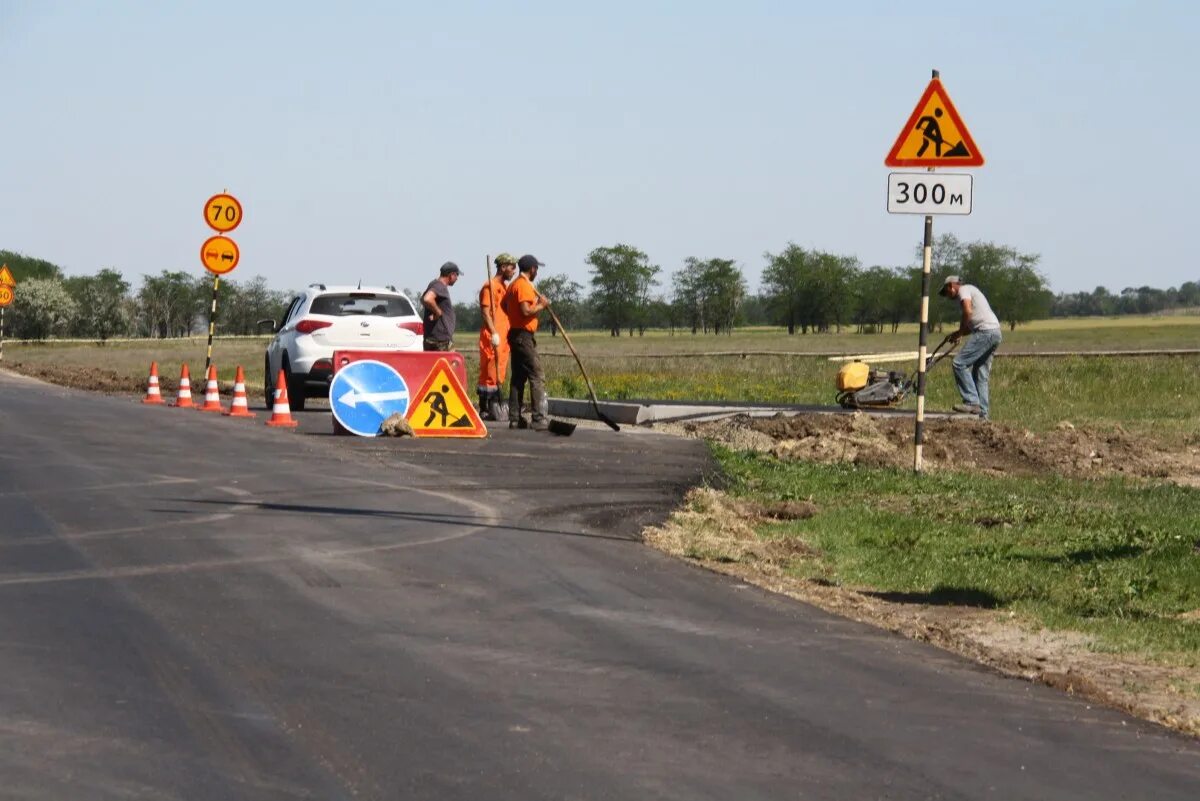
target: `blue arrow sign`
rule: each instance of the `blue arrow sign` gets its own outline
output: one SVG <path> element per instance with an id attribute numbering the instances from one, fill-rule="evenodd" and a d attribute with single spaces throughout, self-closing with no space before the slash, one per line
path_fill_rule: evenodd
<path id="1" fill-rule="evenodd" d="M 409 404 L 409 391 L 405 380 L 395 369 L 379 361 L 365 360 L 354 362 L 336 371 L 330 386 L 329 397 L 334 418 L 345 428 L 358 436 L 373 437 L 378 435 L 382 422 L 393 414 L 405 414 Z"/>

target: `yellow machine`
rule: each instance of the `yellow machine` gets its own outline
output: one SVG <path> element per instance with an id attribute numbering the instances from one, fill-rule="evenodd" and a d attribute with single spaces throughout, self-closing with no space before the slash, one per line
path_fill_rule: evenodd
<path id="1" fill-rule="evenodd" d="M 860 390 L 868 385 L 871 369 L 866 363 L 856 360 L 843 365 L 837 374 L 836 387 L 839 392 L 854 391 Z"/>
<path id="2" fill-rule="evenodd" d="M 899 405 L 914 388 L 917 376 L 915 372 L 911 377 L 900 371 L 873 370 L 866 362 L 856 360 L 843 364 L 836 376 L 837 402 L 845 408 L 884 408 Z M 954 350 L 957 343 L 952 343 L 949 349 L 942 353 L 942 348 L 950 342 L 949 335 L 927 356 L 926 371 Z"/>

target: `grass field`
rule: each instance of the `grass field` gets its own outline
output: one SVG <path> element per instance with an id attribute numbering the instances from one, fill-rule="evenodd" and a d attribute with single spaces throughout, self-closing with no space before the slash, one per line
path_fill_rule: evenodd
<path id="1" fill-rule="evenodd" d="M 616 358 L 627 354 L 714 351 L 762 350 L 804 353 L 875 353 L 889 351 L 916 351 L 919 327 L 906 323 L 897 333 L 859 334 L 850 329 L 837 333 L 788 336 L 781 328 L 742 328 L 730 336 L 696 335 L 684 332 L 648 331 L 644 337 L 610 337 L 606 332 L 590 331 L 571 333 L 572 339 L 583 355 Z M 1025 351 L 1068 350 L 1112 350 L 1190 348 L 1200 347 L 1200 316 L 1175 316 L 1059 319 L 1038 321 L 1003 332 L 1005 349 Z M 549 351 L 566 352 L 565 347 L 548 336 L 545 346 Z M 944 334 L 930 334 L 930 347 L 936 344 Z"/>
<path id="2" fill-rule="evenodd" d="M 841 334 L 789 336 L 780 329 L 740 330 L 732 336 L 699 336 L 653 331 L 642 337 L 613 338 L 602 332 L 578 332 L 572 336 L 584 359 L 600 396 L 610 399 L 652 398 L 807 403 L 832 403 L 837 363 L 810 356 L 706 356 L 698 354 L 722 351 L 756 351 L 873 353 L 915 349 L 916 329 L 910 325 L 897 334 Z M 993 375 L 993 415 L 996 420 L 1036 429 L 1049 429 L 1064 420 L 1102 428 L 1122 427 L 1130 431 L 1173 440 L 1194 433 L 1200 411 L 1200 357 L 1195 356 L 998 359 Z M 1200 347 L 1200 316 L 1040 321 L 1005 334 L 1004 350 L 1083 350 L 1187 348 Z M 187 361 L 195 372 L 203 364 L 206 342 L 199 339 L 83 344 L 6 345 L 7 362 L 48 363 L 105 369 L 125 378 L 133 390 L 142 385 L 150 361 L 157 360 L 165 378 L 177 376 L 180 362 Z M 235 364 L 245 365 L 252 398 L 258 398 L 263 382 L 261 363 L 267 338 L 218 339 L 213 351 L 222 381 L 232 381 Z M 560 339 L 541 334 L 551 395 L 584 398 L 587 389 Z M 957 400 L 948 361 L 929 374 L 930 409 L 947 408 Z M 477 365 L 473 336 L 459 337 L 472 379 Z M 890 369 L 912 369 L 912 361 L 889 364 Z M 679 354 L 672 358 L 648 358 L 646 354 Z"/>
<path id="3" fill-rule="evenodd" d="M 717 449 L 717 454 L 730 480 L 729 492 L 744 498 L 811 500 L 817 513 L 809 519 L 768 524 L 758 529 L 763 539 L 796 538 L 805 544 L 785 568 L 796 575 L 869 588 L 905 602 L 1011 610 L 1052 628 L 1077 630 L 1096 636 L 1101 648 L 1138 652 L 1191 667 L 1200 665 L 1200 556 L 1200 491 L 1167 484 L 1153 485 L 1122 480 L 1078 481 L 1053 476 L 1016 478 L 947 473 L 921 483 L 918 493 L 908 471 L 783 461 L 759 454 Z M 698 558 L 721 558 L 720 554 L 692 554 Z"/>

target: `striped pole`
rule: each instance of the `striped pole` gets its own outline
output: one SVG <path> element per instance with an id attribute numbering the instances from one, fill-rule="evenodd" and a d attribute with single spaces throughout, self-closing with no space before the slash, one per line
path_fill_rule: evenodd
<path id="1" fill-rule="evenodd" d="M 929 323 L 929 301 L 931 277 L 931 261 L 933 238 L 933 215 L 926 215 L 924 223 L 923 255 L 922 260 L 922 292 L 920 313 L 917 388 L 917 403 L 914 439 L 914 472 L 920 474 L 923 469 L 924 418 L 926 387 L 927 338 Z M 939 78 L 939 71 L 935 69 L 931 73 L 934 79 Z"/>
<path id="2" fill-rule="evenodd" d="M 917 388 L 917 401 L 915 431 L 914 470 L 917 474 L 923 471 L 923 460 L 924 420 L 926 386 L 927 338 L 929 323 L 929 300 L 931 277 L 931 262 L 933 218 L 927 214 L 925 218 L 923 252 L 922 293 L 920 315 Z"/>
<path id="3" fill-rule="evenodd" d="M 0 361 L 4 360 L 3 359 L 4 317 L 4 313 L 5 307 L 0 307 Z"/>
<path id="4" fill-rule="evenodd" d="M 215 274 L 214 279 L 211 302 L 210 315 L 210 320 L 208 332 L 207 350 L 205 370 L 206 374 L 212 363 L 212 351 L 216 311 L 220 276 Z"/>

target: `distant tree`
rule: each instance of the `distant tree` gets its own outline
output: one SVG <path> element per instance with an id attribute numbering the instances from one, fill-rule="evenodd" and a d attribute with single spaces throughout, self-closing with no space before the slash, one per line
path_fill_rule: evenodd
<path id="1" fill-rule="evenodd" d="M 918 320 L 920 302 L 921 268 L 893 268 L 891 277 L 884 288 L 884 307 L 885 320 L 893 333 L 897 332 L 901 323 Z"/>
<path id="2" fill-rule="evenodd" d="M 93 276 L 81 276 L 68 278 L 62 283 L 78 306 L 71 332 L 78 337 L 94 338 L 104 341 L 114 336 L 126 335 L 130 332 L 131 322 L 127 301 L 130 286 L 119 271 L 112 269 L 103 269 Z"/>
<path id="3" fill-rule="evenodd" d="M 564 274 L 539 277 L 537 284 L 539 290 L 550 299 L 553 311 L 565 326 L 573 328 L 578 321 L 583 300 L 583 286 Z M 556 336 L 559 331 L 551 318 L 548 322 L 552 337 Z"/>
<path id="4" fill-rule="evenodd" d="M 858 327 L 859 333 L 876 333 L 881 331 L 885 322 L 889 317 L 891 296 L 896 274 L 891 269 L 879 266 L 874 266 L 861 272 L 855 280 L 853 294 L 854 298 L 853 321 Z"/>
<path id="5" fill-rule="evenodd" d="M 6 250 L 0 250 L 0 265 L 7 265 L 19 287 L 24 280 L 36 278 L 43 279 L 59 279 L 63 278 L 63 272 L 59 266 L 48 261 L 28 256 L 17 252 Z"/>
<path id="6" fill-rule="evenodd" d="M 259 333 L 258 320 L 279 318 L 288 299 L 284 293 L 271 290 L 263 276 L 256 275 L 244 284 L 229 280 L 222 280 L 219 291 L 217 315 L 217 330 L 224 334 L 247 335 Z M 211 292 L 211 287 L 206 286 L 203 291 Z M 201 321 L 207 317 L 202 313 Z"/>
<path id="7" fill-rule="evenodd" d="M 145 335 L 159 337 L 176 337 L 187 336 L 192 332 L 206 300 L 203 295 L 211 292 L 211 284 L 202 278 L 202 284 L 187 273 L 179 271 L 164 271 L 156 276 L 145 276 L 141 287 L 137 295 L 139 311 L 139 325 Z"/>
<path id="8" fill-rule="evenodd" d="M 78 311 L 77 304 L 62 282 L 55 278 L 28 278 L 18 281 L 14 302 L 8 309 L 11 314 L 13 336 L 18 338 L 40 340 L 68 333 Z"/>
<path id="9" fill-rule="evenodd" d="M 658 284 L 659 267 L 650 263 L 647 254 L 632 246 L 619 244 L 613 246 L 593 249 L 585 261 L 591 266 L 591 303 L 596 314 L 612 336 L 620 336 L 621 329 L 628 329 L 631 336 L 635 327 L 644 332 L 647 323 L 651 289 Z"/>
<path id="10" fill-rule="evenodd" d="M 704 290 L 699 272 L 688 266 L 672 275 L 672 289 L 671 306 L 683 326 L 689 327 L 693 336 L 701 331 L 708 333 L 709 322 L 705 316 L 707 311 L 704 301 Z M 687 261 L 694 262 L 694 258 Z"/>
<path id="11" fill-rule="evenodd" d="M 460 344 L 467 341 L 464 337 L 471 337 L 472 333 L 477 333 L 482 327 L 482 311 L 477 301 L 473 303 L 469 302 L 454 303 L 456 323 L 455 341 Z"/>
<path id="12" fill-rule="evenodd" d="M 779 254 L 763 253 L 767 263 L 762 276 L 764 301 L 777 322 L 786 326 L 789 335 L 795 335 L 798 325 L 803 332 L 807 332 L 807 323 L 804 318 L 805 280 L 808 270 L 809 253 L 794 243 L 789 243 Z"/>
<path id="13" fill-rule="evenodd" d="M 669 330 L 670 334 L 674 335 L 682 320 L 682 315 L 678 307 L 666 297 L 662 295 L 658 295 L 651 300 L 648 307 L 648 316 L 660 326 Z"/>
<path id="14" fill-rule="evenodd" d="M 1185 282 L 1179 287 L 1178 298 L 1179 307 L 1186 308 L 1200 307 L 1200 282 Z"/>
<path id="15" fill-rule="evenodd" d="M 767 303 L 762 294 L 747 294 L 743 301 L 742 308 L 742 321 L 747 326 L 761 326 L 770 325 L 771 319 Z"/>
<path id="16" fill-rule="evenodd" d="M 860 265 L 856 257 L 839 255 L 823 252 L 812 253 L 812 266 L 805 285 L 805 304 L 809 325 L 819 331 L 828 331 L 832 324 L 839 332 L 843 324 L 849 321 L 854 302 L 853 285 L 860 270 Z"/>
<path id="17" fill-rule="evenodd" d="M 1012 247 L 985 242 L 972 242 L 963 247 L 960 273 L 964 280 L 980 287 L 999 317 L 1013 329 L 1019 324 L 1048 315 L 1053 296 L 1049 292 L 1045 279 L 1036 268 L 1041 256 L 1034 254 L 1021 253 Z"/>
<path id="18" fill-rule="evenodd" d="M 673 276 L 674 292 L 674 305 L 682 314 L 685 321 L 690 324 L 693 334 L 702 329 L 706 334 L 712 327 L 713 333 L 731 333 L 746 294 L 746 282 L 740 269 L 733 260 L 723 259 L 701 260 L 690 256 L 685 262 L 684 268 Z"/>

